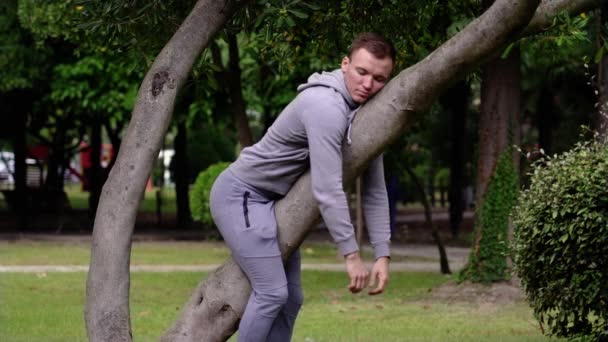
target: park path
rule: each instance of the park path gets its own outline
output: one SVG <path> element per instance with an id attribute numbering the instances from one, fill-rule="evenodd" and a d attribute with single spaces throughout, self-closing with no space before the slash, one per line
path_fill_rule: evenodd
<path id="1" fill-rule="evenodd" d="M 391 271 L 406 271 L 431 272 L 440 271 L 438 258 L 438 254 L 436 246 L 430 245 L 393 245 L 391 248 L 392 255 L 397 256 L 412 257 L 420 259 L 429 259 L 424 260 L 392 262 L 390 266 Z M 36 273 L 59 272 L 88 272 L 88 265 L 0 265 L 0 273 Z M 207 272 L 215 270 L 221 264 L 211 264 L 207 265 L 131 265 L 131 272 Z M 457 247 L 447 247 L 446 250 L 450 264 L 450 267 L 453 272 L 460 270 L 465 265 L 469 252 L 469 248 Z M 344 271 L 344 264 L 340 263 L 308 263 L 304 262 L 301 267 L 305 270 L 336 271 Z M 372 250 L 370 246 L 365 246 L 362 248 Z"/>

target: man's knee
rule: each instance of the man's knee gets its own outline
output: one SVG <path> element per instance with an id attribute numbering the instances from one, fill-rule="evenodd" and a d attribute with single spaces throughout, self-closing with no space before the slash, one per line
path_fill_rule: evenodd
<path id="1" fill-rule="evenodd" d="M 279 288 L 271 290 L 260 291 L 256 291 L 254 295 L 255 301 L 258 306 L 260 313 L 266 316 L 274 317 L 279 310 L 287 303 L 289 295 L 288 290 L 286 285 Z"/>

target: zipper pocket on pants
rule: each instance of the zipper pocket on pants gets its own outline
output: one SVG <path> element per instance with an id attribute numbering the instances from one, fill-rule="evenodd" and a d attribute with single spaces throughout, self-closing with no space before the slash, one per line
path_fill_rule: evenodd
<path id="1" fill-rule="evenodd" d="M 250 228 L 250 224 L 248 212 L 248 198 L 250 194 L 247 190 L 243 195 L 243 210 L 246 228 Z"/>

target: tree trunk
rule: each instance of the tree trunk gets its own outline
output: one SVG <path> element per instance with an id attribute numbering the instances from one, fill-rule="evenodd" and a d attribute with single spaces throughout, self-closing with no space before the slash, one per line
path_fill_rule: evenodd
<path id="1" fill-rule="evenodd" d="M 450 169 L 449 200 L 450 229 L 454 237 L 457 237 L 463 217 L 464 205 L 463 197 L 464 179 L 464 147 L 466 132 L 466 123 L 469 100 L 470 85 L 464 80 L 457 83 L 445 92 L 441 99 L 442 108 L 449 113 L 451 123 L 450 128 L 451 151 L 450 156 Z"/>
<path id="2" fill-rule="evenodd" d="M 381 153 L 384 148 L 404 132 L 412 116 L 422 115 L 442 92 L 451 84 L 476 68 L 484 61 L 492 57 L 497 49 L 504 48 L 507 43 L 517 38 L 532 16 L 539 1 L 520 1 L 516 2 L 499 0 L 489 10 L 458 34 L 417 64 L 403 71 L 359 111 L 352 125 L 352 144 L 343 147 L 343 179 L 348 185 L 361 173 L 370 161 Z M 184 307 L 180 317 L 161 340 L 166 341 L 222 341 L 234 333 L 245 306 L 251 290 L 246 278 L 234 262 L 230 259 L 198 286 Z M 293 186 L 286 196 L 278 202 L 275 208 L 280 246 L 284 259 L 297 248 L 319 216 L 318 206 L 312 195 L 310 173 L 305 173 Z"/>
<path id="3" fill-rule="evenodd" d="M 98 205 L 104 180 L 103 174 L 103 170 L 101 165 L 102 143 L 101 131 L 102 129 L 101 121 L 99 115 L 95 114 L 92 116 L 91 128 L 90 157 L 91 161 L 91 167 L 89 175 L 89 215 L 93 219 Z"/>
<path id="4" fill-rule="evenodd" d="M 598 64 L 598 75 L 599 101 L 596 127 L 601 139 L 604 143 L 608 143 L 608 54 L 605 53 Z M 597 40 L 601 43 L 608 41 L 608 35 L 605 30 L 608 25 L 608 1 L 603 1 L 601 5 L 600 25 L 598 36 L 602 38 Z"/>
<path id="5" fill-rule="evenodd" d="M 240 59 L 236 34 L 228 34 L 229 57 L 228 78 L 228 92 L 230 97 L 233 119 L 238 135 L 238 139 L 241 150 L 242 149 L 253 144 L 253 139 L 246 111 L 246 104 L 242 92 L 241 70 L 239 63 Z"/>
<path id="6" fill-rule="evenodd" d="M 439 234 L 437 227 L 433 225 L 432 218 L 432 214 L 431 207 L 427 198 L 427 195 L 421 182 L 409 166 L 410 165 L 405 165 L 406 171 L 415 185 L 417 189 L 421 199 L 424 209 L 425 219 L 425 223 L 426 227 L 430 230 L 433 237 L 437 245 L 440 258 L 440 270 L 442 274 L 451 274 L 449 263 L 445 249 Z"/>
<path id="7" fill-rule="evenodd" d="M 557 108 L 554 104 L 553 97 L 550 84 L 546 83 L 543 86 L 540 92 L 537 104 L 536 115 L 536 124 L 538 131 L 538 140 L 539 148 L 542 148 L 545 154 L 550 155 L 552 152 L 552 137 L 554 122 L 556 119 L 555 112 Z"/>
<path id="8" fill-rule="evenodd" d="M 194 6 L 193 10 L 157 57 L 140 86 L 132 117 L 115 164 L 103 189 L 95 221 L 92 242 L 91 259 L 87 282 L 85 317 L 89 341 L 132 341 L 129 311 L 129 292 L 130 280 L 129 273 L 131 240 L 138 206 L 142 198 L 146 183 L 161 146 L 163 138 L 169 125 L 177 94 L 183 85 L 195 61 L 216 33 L 232 15 L 235 10 L 247 2 L 199 0 Z"/>
<path id="9" fill-rule="evenodd" d="M 481 105 L 479 125 L 479 141 L 478 145 L 479 157 L 477 171 L 475 208 L 481 208 L 489 181 L 494 171 L 499 156 L 509 144 L 509 130 L 512 116 L 520 112 L 521 92 L 520 56 L 518 48 L 513 48 L 505 60 L 499 57 L 486 64 L 483 68 L 481 91 Z"/>
<path id="10" fill-rule="evenodd" d="M 26 141 L 27 113 L 18 111 L 20 112 L 13 113 L 15 122 L 13 141 L 14 160 L 15 202 L 15 210 L 18 217 L 18 225 L 17 229 L 20 231 L 27 229 L 28 223 L 27 192 L 28 192 L 27 181 L 27 164 L 26 166 L 27 150 Z"/>
<path id="11" fill-rule="evenodd" d="M 186 228 L 190 226 L 191 220 L 191 213 L 189 205 L 189 195 L 190 176 L 187 149 L 187 129 L 185 121 L 183 120 L 177 124 L 178 128 L 178 133 L 174 140 L 175 160 L 175 184 L 176 196 L 177 214 L 178 228 Z"/>

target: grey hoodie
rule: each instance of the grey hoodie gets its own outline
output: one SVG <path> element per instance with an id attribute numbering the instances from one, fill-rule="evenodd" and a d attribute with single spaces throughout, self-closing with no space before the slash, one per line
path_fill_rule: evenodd
<path id="1" fill-rule="evenodd" d="M 319 205 L 321 214 L 333 238 L 343 255 L 349 254 L 358 250 L 342 180 L 342 144 L 345 139 L 350 143 L 350 125 L 359 106 L 352 99 L 345 85 L 342 71 L 339 69 L 332 72 L 315 73 L 309 77 L 308 82 L 298 87 L 298 95 L 280 114 L 263 138 L 253 146 L 243 149 L 237 160 L 229 168 L 237 178 L 255 187 L 282 195 L 286 194 L 294 183 L 310 166 L 311 171 L 313 194 Z M 373 246 L 376 258 L 389 255 L 390 234 L 388 201 L 384 178 L 382 156 L 378 156 L 364 173 L 363 204 L 370 240 Z"/>

